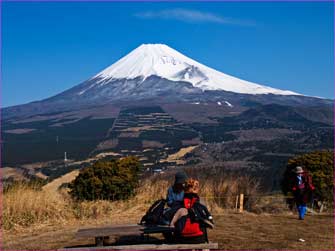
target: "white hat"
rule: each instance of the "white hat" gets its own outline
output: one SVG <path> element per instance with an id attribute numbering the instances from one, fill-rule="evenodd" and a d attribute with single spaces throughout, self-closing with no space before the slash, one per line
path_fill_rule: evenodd
<path id="1" fill-rule="evenodd" d="M 304 171 L 302 167 L 301 166 L 297 166 L 294 170 L 295 173 L 300 174 L 298 173 L 303 173 Z"/>

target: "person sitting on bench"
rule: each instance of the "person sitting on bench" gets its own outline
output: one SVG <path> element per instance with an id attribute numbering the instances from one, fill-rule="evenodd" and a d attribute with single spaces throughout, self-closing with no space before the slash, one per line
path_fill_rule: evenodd
<path id="1" fill-rule="evenodd" d="M 181 208 L 183 204 L 184 192 L 184 184 L 188 177 L 185 172 L 177 172 L 175 175 L 175 180 L 173 186 L 168 188 L 167 195 L 166 199 L 162 199 L 155 201 L 142 218 L 140 222 L 141 225 L 169 225 L 171 221 L 173 216 L 179 208 Z M 166 209 L 165 206 L 167 203 L 168 207 Z"/>
<path id="2" fill-rule="evenodd" d="M 207 208 L 203 205 L 199 203 L 200 199 L 198 195 L 199 189 L 199 181 L 191 178 L 187 180 L 185 184 L 184 192 L 183 206 L 179 209 L 177 211 L 173 217 L 170 226 L 175 228 L 174 235 L 174 241 L 178 243 L 201 243 L 208 242 L 206 227 L 214 228 L 213 219 Z"/>
<path id="3" fill-rule="evenodd" d="M 175 174 L 175 180 L 173 186 L 171 186 L 168 188 L 166 201 L 167 201 L 167 205 L 172 208 L 174 205 L 179 204 L 183 201 L 184 195 L 184 185 L 186 181 L 188 178 L 185 172 L 180 171 Z"/>
<path id="4" fill-rule="evenodd" d="M 176 212 L 183 204 L 184 193 L 184 189 L 185 183 L 188 178 L 186 173 L 182 171 L 180 171 L 175 174 L 175 180 L 173 185 L 169 187 L 167 192 L 166 201 L 168 207 L 164 209 L 164 220 L 165 224 L 169 225 L 171 221 L 173 216 Z"/>

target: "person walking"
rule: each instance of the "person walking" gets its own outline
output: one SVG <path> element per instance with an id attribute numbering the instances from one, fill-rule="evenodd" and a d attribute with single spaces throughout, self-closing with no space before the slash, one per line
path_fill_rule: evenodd
<path id="1" fill-rule="evenodd" d="M 299 218 L 299 220 L 303 220 L 307 211 L 307 202 L 308 202 L 312 192 L 315 188 L 312 183 L 312 179 L 310 175 L 300 166 L 297 166 L 293 171 L 295 172 L 294 176 L 292 190 L 295 200 L 298 212 Z"/>

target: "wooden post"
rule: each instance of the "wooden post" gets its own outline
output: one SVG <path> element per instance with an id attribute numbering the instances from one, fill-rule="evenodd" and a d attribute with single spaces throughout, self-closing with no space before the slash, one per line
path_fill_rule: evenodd
<path id="1" fill-rule="evenodd" d="M 236 195 L 235 208 L 236 212 L 238 208 L 238 203 L 239 195 Z"/>
<path id="2" fill-rule="evenodd" d="M 321 202 L 321 207 L 320 205 L 319 213 L 322 213 L 324 208 L 324 202 Z"/>
<path id="3" fill-rule="evenodd" d="M 239 207 L 239 212 L 242 213 L 243 212 L 243 208 L 244 194 L 240 194 Z"/>

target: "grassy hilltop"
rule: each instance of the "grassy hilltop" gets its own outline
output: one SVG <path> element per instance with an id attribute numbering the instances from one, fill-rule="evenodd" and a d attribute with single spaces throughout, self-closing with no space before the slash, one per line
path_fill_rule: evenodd
<path id="1" fill-rule="evenodd" d="M 99 226 L 107 224 L 136 224 L 154 200 L 164 197 L 168 187 L 173 181 L 173 174 L 169 173 L 151 176 L 142 181 L 136 191 L 136 195 L 124 201 L 105 201 L 101 200 L 80 202 L 72 199 L 67 192 L 66 188 L 60 188 L 61 183 L 68 182 L 78 175 L 78 171 L 74 171 L 44 186 L 18 185 L 7 191 L 3 197 L 3 219 L 2 226 L 3 230 L 4 249 L 53 249 L 67 246 L 92 244 L 94 240 L 75 240 L 74 235 L 79 228 Z M 303 223 L 298 221 L 296 215 L 289 210 L 282 195 L 266 195 L 261 193 L 258 181 L 244 176 L 236 176 L 223 172 L 214 174 L 217 170 L 205 173 L 201 170 L 194 170 L 188 174 L 201 179 L 201 197 L 213 214 L 216 225 L 215 229 L 209 232 L 210 240 L 219 242 L 219 249 L 307 249 L 333 249 L 333 219 L 331 214 L 325 214 L 308 215 Z M 246 197 L 245 205 L 246 211 L 238 214 L 235 210 L 236 194 L 244 193 Z M 298 238 L 303 238 L 307 242 L 299 242 Z"/>

